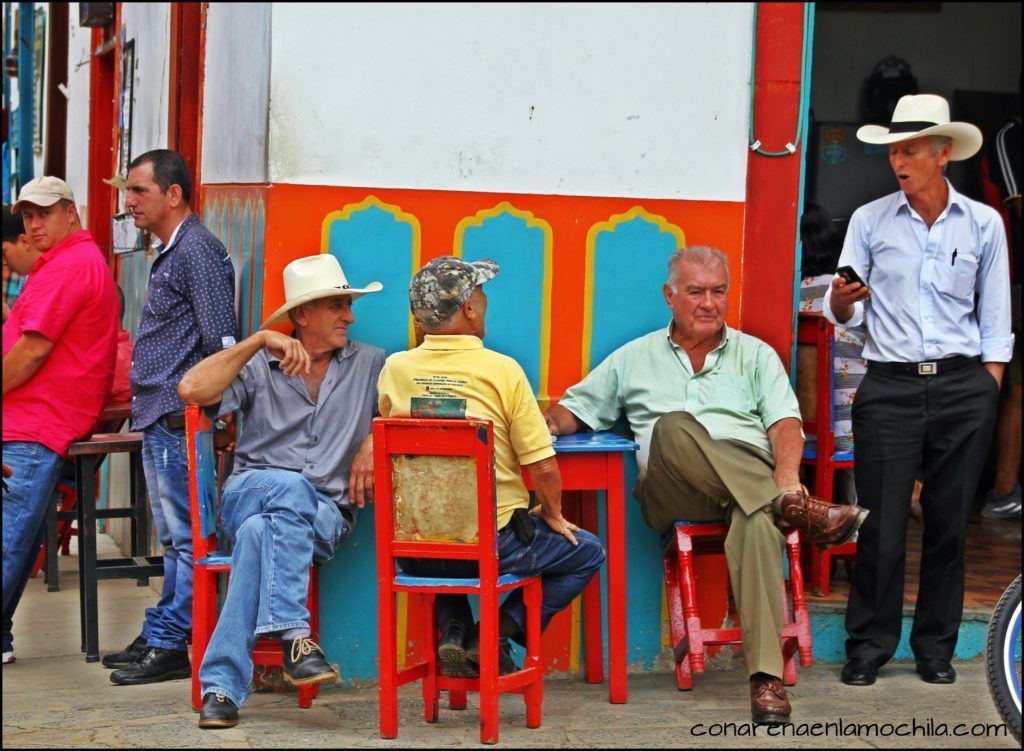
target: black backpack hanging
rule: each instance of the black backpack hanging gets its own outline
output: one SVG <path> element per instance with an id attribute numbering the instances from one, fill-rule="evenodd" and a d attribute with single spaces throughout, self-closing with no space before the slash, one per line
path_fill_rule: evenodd
<path id="1" fill-rule="evenodd" d="M 917 81 L 908 63 L 895 55 L 889 55 L 878 62 L 865 82 L 861 104 L 861 123 L 885 124 L 889 123 L 896 104 L 902 96 L 919 93 Z"/>

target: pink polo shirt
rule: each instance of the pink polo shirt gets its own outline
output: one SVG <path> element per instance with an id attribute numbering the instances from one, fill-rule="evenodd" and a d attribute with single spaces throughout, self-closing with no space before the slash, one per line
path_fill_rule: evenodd
<path id="1" fill-rule="evenodd" d="M 36 332 L 55 344 L 44 363 L 29 380 L 2 396 L 2 440 L 38 442 L 65 457 L 70 443 L 89 434 L 97 420 L 110 392 L 113 379 L 118 336 L 118 302 L 114 279 L 104 257 L 89 232 L 84 230 L 72 234 L 39 258 L 29 274 L 22 292 L 3 327 L 2 346 L 4 358 L 25 332 Z"/>

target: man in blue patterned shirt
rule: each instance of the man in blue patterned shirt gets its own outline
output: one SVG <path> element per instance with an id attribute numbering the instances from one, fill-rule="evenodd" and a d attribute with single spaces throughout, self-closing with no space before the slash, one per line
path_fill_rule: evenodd
<path id="1" fill-rule="evenodd" d="M 186 642 L 191 630 L 193 579 L 193 557 L 188 494 L 183 405 L 176 388 L 185 372 L 208 355 L 234 345 L 237 332 L 234 293 L 234 271 L 227 250 L 190 209 L 191 181 L 184 159 L 174 151 L 159 149 L 142 154 L 128 166 L 126 208 L 132 213 L 136 227 L 149 231 L 160 241 L 155 244 L 157 254 L 151 268 L 146 301 L 138 330 L 131 372 L 133 429 L 143 431 L 143 462 L 154 520 L 164 551 L 164 585 L 159 603 L 147 610 L 140 636 L 121 652 L 103 657 L 105 667 L 118 668 L 111 675 L 112 682 L 127 686 L 192 676 Z"/>

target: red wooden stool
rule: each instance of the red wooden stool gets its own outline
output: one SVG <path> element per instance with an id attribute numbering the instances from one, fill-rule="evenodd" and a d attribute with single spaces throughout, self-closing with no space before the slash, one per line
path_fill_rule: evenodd
<path id="1" fill-rule="evenodd" d="M 664 552 L 664 568 L 678 690 L 691 690 L 693 683 L 691 674 L 705 672 L 704 647 L 742 644 L 741 628 L 704 628 L 698 608 L 693 562 L 694 554 L 723 552 L 723 545 L 729 526 L 722 522 L 690 523 L 681 521 L 676 523 Z M 782 646 L 784 661 L 783 683 L 790 686 L 798 683 L 794 654 L 799 653 L 800 664 L 805 667 L 813 663 L 809 617 L 804 598 L 799 535 L 796 529 L 786 531 L 786 547 L 790 570 L 790 584 L 792 611 L 787 607 L 785 585 L 780 595 L 783 599 L 784 621 L 782 631 Z"/>
<path id="2" fill-rule="evenodd" d="M 186 411 L 186 441 L 188 460 L 188 480 L 194 560 L 191 703 L 194 710 L 199 712 L 202 702 L 199 669 L 218 619 L 218 583 L 221 574 L 230 574 L 231 554 L 218 549 L 220 487 L 213 443 L 213 434 L 209 422 L 196 406 L 187 406 Z M 256 643 L 253 653 L 254 666 L 283 667 L 283 652 L 279 640 L 275 638 L 261 638 Z M 310 615 L 310 637 L 319 644 L 318 568 L 310 567 L 307 605 Z M 319 685 L 298 686 L 299 706 L 308 709 L 318 693 Z"/>

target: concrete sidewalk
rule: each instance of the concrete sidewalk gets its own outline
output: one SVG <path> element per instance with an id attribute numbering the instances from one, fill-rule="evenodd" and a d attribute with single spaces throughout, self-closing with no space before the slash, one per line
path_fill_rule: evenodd
<path id="1" fill-rule="evenodd" d="M 745 673 L 740 670 L 714 671 L 697 677 L 694 691 L 677 692 L 673 673 L 631 675 L 628 705 L 607 704 L 607 685 L 589 685 L 576 678 L 553 678 L 545 682 L 543 726 L 527 730 L 522 699 L 517 696 L 502 697 L 501 746 L 514 747 L 762 747 L 900 748 L 905 747 L 1020 748 L 1002 728 L 988 693 L 982 662 L 956 663 L 959 679 L 953 686 L 929 686 L 918 679 L 911 663 L 894 663 L 883 669 L 874 687 L 848 688 L 838 681 L 839 666 L 819 663 L 800 672 L 799 684 L 790 690 L 795 718 L 785 737 L 771 738 L 764 727 L 752 738 Z M 17 662 L 3 667 L 2 747 L 220 747 L 438 747 L 479 745 L 475 696 L 471 694 L 467 711 L 442 710 L 439 724 L 425 724 L 417 684 L 401 689 L 399 739 L 385 742 L 377 734 L 377 688 L 324 688 L 311 709 L 299 710 L 295 693 L 257 693 L 243 707 L 239 726 L 224 731 L 202 731 L 189 705 L 189 682 L 178 681 L 135 687 L 114 686 L 99 663 L 85 664 L 80 645 L 76 559 L 61 557 L 62 591 L 48 594 L 41 575 L 30 582 L 17 615 L 14 634 Z M 122 580 L 100 582 L 100 640 L 104 652 L 121 648 L 135 636 L 144 608 L 157 600 L 152 590 Z M 841 722 L 843 728 L 815 729 L 812 723 Z M 855 727 L 859 723 L 876 723 L 875 731 Z M 101 549 L 113 543 L 101 535 Z"/>

